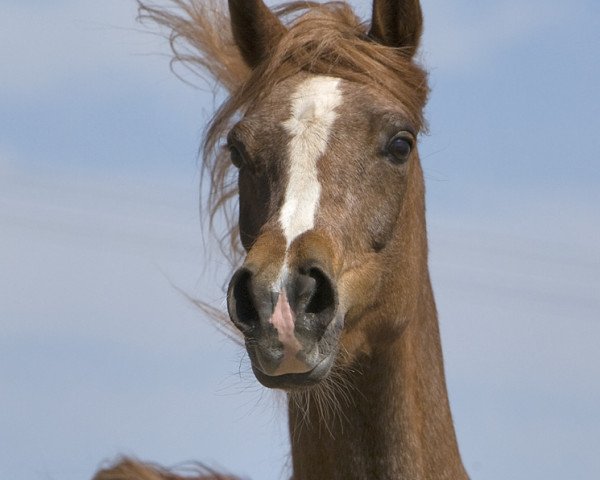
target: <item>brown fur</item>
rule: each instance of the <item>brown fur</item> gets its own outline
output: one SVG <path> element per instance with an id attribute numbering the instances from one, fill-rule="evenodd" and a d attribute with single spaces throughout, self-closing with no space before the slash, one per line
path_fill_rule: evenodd
<path id="1" fill-rule="evenodd" d="M 391 164 L 385 150 L 390 138 L 399 131 L 409 131 L 415 138 L 424 127 L 423 110 L 428 92 L 426 72 L 412 60 L 422 32 L 421 9 L 417 0 L 375 0 L 372 26 L 361 23 L 345 2 L 293 2 L 270 15 L 260 0 L 248 0 L 249 10 L 231 0 L 233 31 L 228 16 L 212 1 L 170 0 L 177 10 L 160 9 L 140 4 L 142 15 L 172 30 L 171 39 L 176 59 L 210 74 L 231 93 L 208 127 L 204 148 L 204 169 L 210 176 L 210 215 L 222 213 L 231 226 L 229 245 L 233 265 L 247 251 L 244 267 L 252 273 L 252 289 L 267 291 L 287 254 L 290 269 L 299 269 L 308 262 L 316 262 L 336 287 L 335 307 L 343 328 L 327 332 L 312 343 L 319 344 L 325 357 L 334 356 L 333 366 L 325 378 L 309 389 L 293 389 L 288 392 L 293 480 L 403 479 L 420 480 L 458 480 L 466 478 L 457 446 L 446 390 L 436 310 L 428 270 L 423 173 L 415 146 L 406 164 Z M 315 227 L 296 238 L 287 253 L 278 219 L 285 177 L 287 133 L 279 127 L 289 115 L 289 95 L 307 76 L 318 74 L 341 78 L 344 103 L 337 108 L 338 118 L 326 152 L 319 161 L 319 177 L 323 186 Z M 95 480 L 180 480 L 158 468 L 125 462 L 115 469 L 99 473 Z M 229 141 L 240 145 L 248 159 L 240 168 L 238 184 L 227 152 L 221 145 L 229 132 Z M 239 233 L 231 201 L 239 197 L 240 207 Z M 245 339 L 250 354 L 253 341 Z"/>
<path id="2" fill-rule="evenodd" d="M 210 178 L 210 196 L 208 208 L 212 216 L 221 213 L 231 228 L 224 251 L 233 254 L 233 263 L 237 263 L 241 253 L 238 236 L 235 208 L 231 203 L 237 196 L 237 187 L 228 152 L 223 146 L 223 140 L 235 121 L 239 113 L 247 110 L 275 85 L 301 71 L 335 76 L 359 83 L 372 85 L 406 105 L 406 109 L 417 127 L 423 126 L 422 108 L 428 93 L 427 79 L 424 71 L 413 62 L 403 49 L 375 43 L 368 38 L 369 27 L 361 22 L 345 2 L 331 2 L 323 4 L 301 1 L 288 3 L 278 11 L 279 18 L 290 28 L 269 57 L 253 71 L 249 69 L 233 40 L 228 16 L 223 11 L 223 3 L 212 0 L 201 1 L 169 0 L 178 10 L 161 9 L 140 3 L 141 19 L 150 19 L 171 30 L 170 39 L 174 52 L 174 61 L 182 63 L 203 76 L 208 73 L 231 93 L 230 98 L 221 106 L 208 127 L 203 149 L 203 168 Z"/>

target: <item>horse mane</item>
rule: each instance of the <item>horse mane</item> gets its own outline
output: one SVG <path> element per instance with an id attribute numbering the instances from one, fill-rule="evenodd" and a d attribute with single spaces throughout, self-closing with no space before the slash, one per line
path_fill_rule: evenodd
<path id="1" fill-rule="evenodd" d="M 168 30 L 174 63 L 181 63 L 205 79 L 206 72 L 231 95 L 216 112 L 207 126 L 202 149 L 202 177 L 208 175 L 210 187 L 207 207 L 213 232 L 215 218 L 219 213 L 225 220 L 226 230 L 220 239 L 221 250 L 234 266 L 241 257 L 242 250 L 239 240 L 236 211 L 237 181 L 223 139 L 242 113 L 260 99 L 276 84 L 300 72 L 333 76 L 378 88 L 401 105 L 409 120 L 418 128 L 424 128 L 423 108 L 429 91 L 426 72 L 401 48 L 388 47 L 372 41 L 368 34 L 369 26 L 360 20 L 345 1 L 333 1 L 321 4 L 307 1 L 293 1 L 277 7 L 274 12 L 287 28 L 287 32 L 262 63 L 253 71 L 247 66 L 234 42 L 226 2 L 211 0 L 168 0 L 171 7 L 160 7 L 138 0 L 140 20 L 150 20 Z"/>
<path id="2" fill-rule="evenodd" d="M 125 479 L 148 480 L 241 480 L 236 477 L 220 474 L 200 464 L 188 467 L 183 472 L 182 469 L 168 469 L 152 463 L 141 462 L 131 458 L 122 457 L 116 465 L 99 471 L 95 475 L 93 480 L 101 479 L 104 480 L 121 480 Z"/>

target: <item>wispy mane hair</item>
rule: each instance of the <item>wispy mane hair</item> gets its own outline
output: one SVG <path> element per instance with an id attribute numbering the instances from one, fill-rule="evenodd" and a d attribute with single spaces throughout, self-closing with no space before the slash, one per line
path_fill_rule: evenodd
<path id="1" fill-rule="evenodd" d="M 182 63 L 202 76 L 209 74 L 219 84 L 226 88 L 230 95 L 208 124 L 202 150 L 202 172 L 211 181 L 207 207 L 212 224 L 216 215 L 222 212 L 228 232 L 221 238 L 221 246 L 233 263 L 237 263 L 241 253 L 238 237 L 236 212 L 237 184 L 228 153 L 223 141 L 229 130 L 244 111 L 257 102 L 276 84 L 302 71 L 322 75 L 329 75 L 378 88 L 383 94 L 399 103 L 413 124 L 420 129 L 424 126 L 423 109 L 428 95 L 427 74 L 402 48 L 388 47 L 375 42 L 368 36 L 369 26 L 361 21 L 345 1 L 334 1 L 321 4 L 315 2 L 297 1 L 284 4 L 275 9 L 275 13 L 287 27 L 287 31 L 266 59 L 253 71 L 247 66 L 233 40 L 226 2 L 215 0 L 168 0 L 169 7 L 161 7 L 138 0 L 141 20 L 151 20 L 168 29 L 174 62 Z"/>

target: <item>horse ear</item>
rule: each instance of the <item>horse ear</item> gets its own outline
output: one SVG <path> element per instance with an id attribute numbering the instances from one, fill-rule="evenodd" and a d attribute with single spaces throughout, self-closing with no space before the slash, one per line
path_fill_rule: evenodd
<path id="1" fill-rule="evenodd" d="M 421 8 L 419 0 L 374 0 L 371 29 L 369 33 L 370 37 L 382 44 L 393 47 L 399 47 L 404 49 L 411 58 L 414 55 L 418 47 L 423 27 L 423 20 Z"/>
<path id="2" fill-rule="evenodd" d="M 252 68 L 256 67 L 268 54 L 273 47 L 285 33 L 286 29 L 277 16 L 260 0 L 228 0 L 233 37 L 246 63 Z"/>

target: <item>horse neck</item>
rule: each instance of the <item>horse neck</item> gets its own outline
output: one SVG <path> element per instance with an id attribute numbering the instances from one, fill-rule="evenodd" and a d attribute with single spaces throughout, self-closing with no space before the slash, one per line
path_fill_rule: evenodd
<path id="1" fill-rule="evenodd" d="M 423 189 L 421 183 L 411 201 L 413 208 L 407 209 L 402 248 L 410 254 L 397 262 L 403 273 L 392 279 L 387 289 L 391 296 L 381 303 L 382 307 L 369 312 L 368 325 L 378 325 L 367 333 L 369 347 L 365 353 L 355 358 L 350 367 L 346 367 L 337 382 L 330 385 L 326 393 L 329 398 L 326 405 L 320 394 L 290 395 L 289 400 L 289 416 L 294 480 L 339 479 L 365 479 L 458 480 L 467 478 L 459 454 L 447 396 L 437 315 L 427 265 L 427 247 L 425 234 Z"/>

